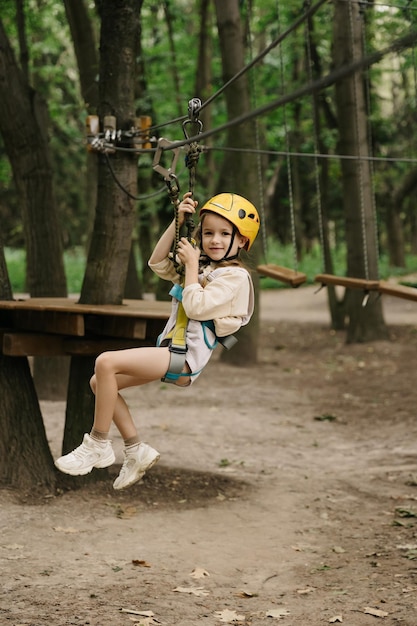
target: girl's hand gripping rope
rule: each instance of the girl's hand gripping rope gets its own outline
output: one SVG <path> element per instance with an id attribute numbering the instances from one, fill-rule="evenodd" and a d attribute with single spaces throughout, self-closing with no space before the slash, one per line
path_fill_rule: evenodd
<path id="1" fill-rule="evenodd" d="M 179 221 L 179 225 L 182 226 L 186 220 L 187 214 L 191 214 L 191 215 L 195 213 L 198 202 L 193 199 L 191 192 L 186 192 L 183 197 L 183 200 L 179 203 L 178 207 Z"/>

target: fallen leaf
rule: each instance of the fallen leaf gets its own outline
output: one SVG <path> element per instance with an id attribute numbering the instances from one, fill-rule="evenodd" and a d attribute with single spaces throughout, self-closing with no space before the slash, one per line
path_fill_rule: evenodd
<path id="1" fill-rule="evenodd" d="M 202 568 L 196 568 L 191 572 L 190 576 L 197 579 L 200 578 L 209 577 L 210 575 L 208 571 Z"/>
<path id="2" fill-rule="evenodd" d="M 376 617 L 384 617 L 388 616 L 388 612 L 370 607 L 365 607 L 364 609 L 364 613 L 367 614 L 372 615 Z"/>
<path id="3" fill-rule="evenodd" d="M 257 595 L 258 594 L 251 593 L 253 592 L 245 591 L 244 590 L 237 593 L 236 596 L 242 598 L 251 598 Z"/>
<path id="4" fill-rule="evenodd" d="M 56 532 L 60 532 L 68 534 L 72 534 L 80 532 L 80 531 L 74 528 L 70 527 L 65 528 L 63 527 L 53 527 L 53 530 Z"/>
<path id="5" fill-rule="evenodd" d="M 312 592 L 315 590 L 312 588 L 305 588 L 307 589 L 303 589 L 297 590 L 297 593 L 301 595 L 307 594 Z"/>
<path id="6" fill-rule="evenodd" d="M 338 615 L 329 619 L 329 623 L 335 623 L 337 622 L 342 623 L 343 621 L 342 615 Z"/>
<path id="7" fill-rule="evenodd" d="M 237 611 L 232 611 L 228 609 L 224 609 L 226 610 L 214 612 L 216 613 L 215 614 L 221 622 L 228 623 L 240 622 L 245 621 L 245 616 L 243 615 L 239 615 L 235 612 Z"/>
<path id="8" fill-rule="evenodd" d="M 120 611 L 120 612 L 125 613 L 147 617 L 153 617 L 154 615 L 155 614 L 151 611 L 141 611 L 130 609 L 121 608 Z"/>
<path id="9" fill-rule="evenodd" d="M 204 587 L 178 587 L 173 590 L 175 592 L 192 594 L 198 596 L 208 596 L 209 592 L 205 590 L 204 591 Z"/>
<path id="10" fill-rule="evenodd" d="M 133 559 L 131 563 L 135 566 L 145 567 L 150 568 L 151 566 L 149 563 L 144 560 Z"/>
<path id="11" fill-rule="evenodd" d="M 395 510 L 395 511 L 399 516 L 404 518 L 417 517 L 417 513 L 414 511 L 415 510 L 398 507 Z"/>
<path id="12" fill-rule="evenodd" d="M 118 506 L 116 512 L 117 517 L 120 519 L 128 519 L 134 516 L 137 512 L 137 508 L 134 506 Z"/>
<path id="13" fill-rule="evenodd" d="M 290 615 L 290 611 L 286 609 L 273 609 L 266 612 L 266 617 L 271 617 L 281 619 L 279 618 L 284 617 Z"/>
<path id="14" fill-rule="evenodd" d="M 340 554 L 346 553 L 345 552 L 345 551 L 342 547 L 338 546 L 334 546 L 333 548 L 333 552 Z"/>

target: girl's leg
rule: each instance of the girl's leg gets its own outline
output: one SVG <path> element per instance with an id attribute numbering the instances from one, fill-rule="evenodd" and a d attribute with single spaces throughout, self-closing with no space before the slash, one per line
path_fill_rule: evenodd
<path id="1" fill-rule="evenodd" d="M 158 348 L 150 347 L 102 353 L 96 360 L 95 374 L 91 382 L 96 395 L 94 421 L 93 428 L 102 433 L 108 433 L 113 420 L 124 438 L 132 437 L 136 430 L 126 404 L 119 394 L 119 390 L 129 387 L 142 385 L 161 378 L 167 371 L 169 364 L 170 356 L 167 348 Z"/>
<path id="2" fill-rule="evenodd" d="M 126 404 L 119 394 L 119 389 L 144 384 L 163 377 L 169 366 L 169 352 L 167 348 L 140 348 L 135 349 L 103 353 L 96 360 L 95 374 L 91 381 L 92 387 L 96 394 L 96 405 L 93 429 L 91 435 L 86 434 L 81 445 L 72 452 L 56 460 L 55 464 L 62 472 L 74 475 L 83 475 L 89 473 L 94 467 L 101 468 L 107 467 L 113 463 L 115 458 L 111 443 L 108 439 L 108 433 L 113 419 L 125 440 L 137 436 L 136 428 Z M 126 487 L 140 479 L 145 471 L 151 467 L 159 458 L 159 454 L 149 446 L 141 444 L 137 440 L 139 450 L 134 460 L 134 468 L 126 460 L 123 466 L 123 476 L 119 476 L 114 483 L 117 489 Z"/>

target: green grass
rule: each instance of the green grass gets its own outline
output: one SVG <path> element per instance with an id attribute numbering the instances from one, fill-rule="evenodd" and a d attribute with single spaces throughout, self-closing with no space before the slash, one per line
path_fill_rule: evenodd
<path id="1" fill-rule="evenodd" d="M 81 248 L 75 248 L 64 253 L 64 263 L 69 293 L 79 293 L 81 289 L 85 268 L 86 259 L 84 250 Z M 27 290 L 25 282 L 26 266 L 26 255 L 25 250 L 19 249 L 5 248 L 5 254 L 6 262 L 13 293 L 25 293 Z"/>
<path id="2" fill-rule="evenodd" d="M 295 269 L 306 274 L 308 284 L 313 284 L 315 275 L 324 271 L 321 252 L 318 244 L 295 265 L 292 246 L 283 246 L 277 242 L 269 240 L 268 244 L 267 257 L 265 262 Z M 79 293 L 81 289 L 86 260 L 84 248 L 78 247 L 67 251 L 64 255 L 64 261 L 69 293 Z M 20 249 L 5 248 L 5 254 L 10 280 L 12 285 L 13 293 L 23 293 L 27 291 L 25 284 L 26 258 L 25 250 Z M 380 278 L 385 279 L 391 276 L 396 276 L 400 277 L 409 274 L 417 273 L 417 255 L 406 255 L 406 268 L 393 268 L 389 266 L 387 255 L 381 255 L 379 264 Z M 341 246 L 333 251 L 334 274 L 341 276 L 345 275 L 346 252 L 345 247 Z M 287 287 L 287 285 L 270 278 L 261 278 L 261 289 L 274 289 Z"/>

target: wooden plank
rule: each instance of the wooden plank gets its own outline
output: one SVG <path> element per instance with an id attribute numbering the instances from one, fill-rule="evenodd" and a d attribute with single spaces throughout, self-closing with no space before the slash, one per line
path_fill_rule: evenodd
<path id="1" fill-rule="evenodd" d="M 289 284 L 294 287 L 297 287 L 301 284 L 306 282 L 307 278 L 306 274 L 297 271 L 289 268 L 272 264 L 266 264 L 257 266 L 257 272 L 263 276 L 267 276 L 279 281 Z"/>
<path id="2" fill-rule="evenodd" d="M 3 355 L 10 356 L 54 356 L 64 354 L 63 343 L 62 337 L 51 335 L 47 335 L 27 333 L 21 333 L 7 332 L 3 335 L 2 348 Z"/>
<path id="3" fill-rule="evenodd" d="M 41 310 L 19 309 L 14 311 L 13 316 L 13 325 L 20 330 L 35 331 L 43 333 L 48 333 L 68 335 L 83 336 L 85 332 L 84 319 L 83 315 L 64 312 L 51 311 Z"/>
<path id="4" fill-rule="evenodd" d="M 409 287 L 404 285 L 395 284 L 385 281 L 379 281 L 379 291 L 381 294 L 411 300 L 417 300 L 417 289 L 413 287 Z"/>
<path id="5" fill-rule="evenodd" d="M 9 310 L 53 311 L 66 313 L 107 315 L 125 317 L 133 317 L 147 319 L 168 319 L 171 305 L 169 301 L 143 300 L 124 300 L 121 305 L 101 305 L 79 304 L 75 298 L 28 298 L 19 300 L 0 300 L 0 310 Z"/>
<path id="6" fill-rule="evenodd" d="M 4 332 L 2 343 L 2 351 L 5 356 L 70 356 L 74 355 L 83 356 L 96 356 L 105 351 L 139 347 L 147 345 L 155 345 L 154 341 L 148 340 L 114 339 L 110 338 L 104 339 L 88 338 L 62 337 L 55 335 L 29 333 L 9 332 Z"/>
<path id="7" fill-rule="evenodd" d="M 135 339 L 144 339 L 146 336 L 146 332 L 147 324 L 146 320 L 128 317 L 95 315 L 85 315 L 85 326 L 86 330 L 99 335 L 104 335 L 112 337 L 121 337 Z"/>
<path id="8" fill-rule="evenodd" d="M 379 284 L 379 280 L 370 280 L 358 278 L 345 277 L 341 277 L 329 274 L 320 274 L 315 277 L 315 282 L 321 283 L 323 285 L 332 285 L 346 287 L 344 288 L 357 289 L 367 291 L 374 291 L 378 290 Z"/>
<path id="9" fill-rule="evenodd" d="M 73 338 L 65 338 L 63 342 L 64 350 L 64 354 L 72 356 L 97 356 L 103 352 L 117 350 L 135 348 L 146 346 L 155 346 L 155 341 L 145 339 L 141 340 L 125 339 L 121 338 L 117 339 L 108 338 L 104 339 L 88 338 L 79 339 Z"/>

